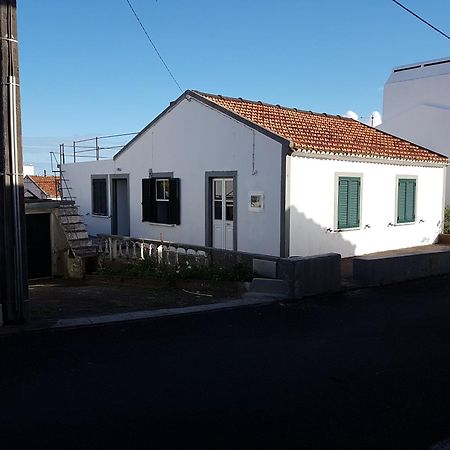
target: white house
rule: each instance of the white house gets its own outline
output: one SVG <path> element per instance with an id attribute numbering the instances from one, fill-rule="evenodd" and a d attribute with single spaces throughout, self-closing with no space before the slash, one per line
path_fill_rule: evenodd
<path id="1" fill-rule="evenodd" d="M 450 57 L 436 60 L 417 63 L 396 67 L 392 71 L 384 89 L 383 123 L 378 127 L 387 132 L 428 148 L 450 157 L 450 129 L 448 125 L 450 121 Z M 447 177 L 446 198 L 450 204 L 450 177 Z"/>
<path id="2" fill-rule="evenodd" d="M 336 251 L 345 256 L 433 243 L 442 229 L 443 213 L 443 191 L 447 158 L 348 118 L 310 112 L 257 102 L 190 91 L 186 91 L 110 160 L 64 164 L 63 170 L 91 234 L 118 234 L 190 244 L 211 246 L 276 256 L 311 255 Z"/>

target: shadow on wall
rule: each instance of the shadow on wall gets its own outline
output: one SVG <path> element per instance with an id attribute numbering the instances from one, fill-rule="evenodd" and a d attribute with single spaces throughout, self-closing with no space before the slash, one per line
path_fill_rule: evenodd
<path id="1" fill-rule="evenodd" d="M 327 253 L 337 253 L 344 257 L 355 256 L 356 246 L 345 239 L 345 232 L 338 232 L 334 231 L 334 224 L 331 222 L 329 228 L 321 226 L 313 220 L 306 217 L 304 213 L 299 211 L 296 207 L 290 207 L 290 220 L 291 224 L 290 241 L 290 256 L 309 256 Z"/>

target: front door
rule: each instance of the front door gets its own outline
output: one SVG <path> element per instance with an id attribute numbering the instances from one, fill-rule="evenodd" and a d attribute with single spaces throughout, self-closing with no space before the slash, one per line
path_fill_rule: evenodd
<path id="1" fill-rule="evenodd" d="M 130 214 L 128 190 L 128 178 L 112 178 L 112 234 L 117 235 L 126 236 L 130 236 Z"/>
<path id="2" fill-rule="evenodd" d="M 230 250 L 234 250 L 234 238 L 234 209 L 235 195 L 233 178 L 214 178 L 212 181 L 212 209 L 213 213 L 212 215 L 213 247 Z"/>

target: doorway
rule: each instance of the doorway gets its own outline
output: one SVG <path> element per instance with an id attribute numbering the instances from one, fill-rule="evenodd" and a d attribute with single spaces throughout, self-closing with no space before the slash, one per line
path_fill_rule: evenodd
<path id="1" fill-rule="evenodd" d="M 230 250 L 234 250 L 234 224 L 235 202 L 234 182 L 233 178 L 212 178 L 212 247 Z"/>
<path id="2" fill-rule="evenodd" d="M 130 235 L 130 212 L 129 201 L 128 178 L 112 178 L 112 211 L 111 232 L 113 235 L 128 236 Z"/>
<path id="3" fill-rule="evenodd" d="M 39 214 L 28 214 L 25 216 L 26 228 L 27 250 L 28 272 L 28 278 L 33 278 L 52 277 L 52 253 L 50 227 L 50 213 L 41 213 Z"/>

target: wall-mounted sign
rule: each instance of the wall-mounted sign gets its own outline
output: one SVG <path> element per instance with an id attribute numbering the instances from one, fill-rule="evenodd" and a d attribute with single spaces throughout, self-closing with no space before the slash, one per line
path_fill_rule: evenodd
<path id="1" fill-rule="evenodd" d="M 258 212 L 262 211 L 264 208 L 264 193 L 260 191 L 256 192 L 249 192 L 249 211 L 253 211 Z"/>

